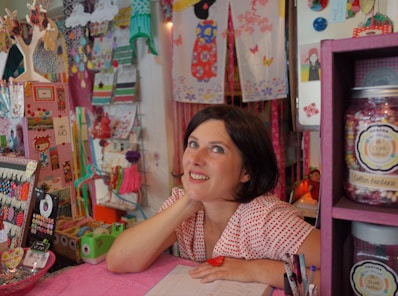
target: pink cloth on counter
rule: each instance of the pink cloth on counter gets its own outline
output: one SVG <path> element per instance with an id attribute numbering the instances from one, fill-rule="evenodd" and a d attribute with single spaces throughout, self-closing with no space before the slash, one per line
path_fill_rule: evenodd
<path id="1" fill-rule="evenodd" d="M 198 263 L 173 256 L 164 254 L 149 268 L 145 271 L 140 273 L 133 273 L 117 274 L 109 272 L 106 268 L 105 261 L 95 265 L 86 263 L 71 268 L 38 282 L 33 289 L 26 296 L 40 295 L 41 296 L 69 296 L 92 295 L 114 295 L 121 296 L 126 295 L 143 296 L 165 276 L 178 264 L 194 266 Z M 282 290 L 274 290 L 273 295 L 277 296 L 284 295 Z"/>

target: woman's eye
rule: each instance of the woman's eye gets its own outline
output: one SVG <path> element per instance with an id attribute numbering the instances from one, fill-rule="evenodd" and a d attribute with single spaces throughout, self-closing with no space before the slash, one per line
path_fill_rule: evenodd
<path id="1" fill-rule="evenodd" d="M 198 147 L 198 143 L 195 141 L 192 140 L 188 142 L 188 147 L 193 148 L 194 148 Z"/>
<path id="2" fill-rule="evenodd" d="M 218 146 L 214 146 L 212 149 L 213 152 L 218 153 L 223 153 L 224 151 L 224 149 L 222 147 Z"/>

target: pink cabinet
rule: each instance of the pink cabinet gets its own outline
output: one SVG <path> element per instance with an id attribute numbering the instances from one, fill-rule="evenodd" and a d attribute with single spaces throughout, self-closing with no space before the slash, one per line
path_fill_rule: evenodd
<path id="1" fill-rule="evenodd" d="M 349 273 L 352 250 L 350 243 L 351 221 L 357 221 L 388 225 L 398 226 L 398 209 L 377 207 L 360 204 L 351 201 L 344 197 L 343 183 L 345 174 L 344 151 L 344 113 L 349 103 L 350 89 L 358 85 L 359 77 L 364 68 L 368 67 L 368 70 L 379 65 L 396 65 L 398 58 L 398 34 L 393 34 L 372 36 L 356 38 L 333 40 L 325 40 L 321 42 L 321 154 L 321 235 L 321 295 L 354 295 L 350 288 Z"/>

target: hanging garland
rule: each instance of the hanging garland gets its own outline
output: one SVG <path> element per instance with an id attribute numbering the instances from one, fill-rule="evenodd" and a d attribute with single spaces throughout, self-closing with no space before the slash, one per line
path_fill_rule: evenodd
<path id="1" fill-rule="evenodd" d="M 81 87 L 85 88 L 87 85 L 88 74 L 87 71 L 90 67 L 88 56 L 91 50 L 88 40 L 88 33 L 87 24 L 72 27 L 64 26 L 62 32 L 64 36 L 67 48 L 68 53 L 68 65 L 70 66 L 70 70 L 72 74 L 77 74 L 80 82 L 81 82 Z M 65 18 L 68 19 L 73 13 L 76 6 L 82 5 L 80 0 L 63 0 L 64 12 Z"/>

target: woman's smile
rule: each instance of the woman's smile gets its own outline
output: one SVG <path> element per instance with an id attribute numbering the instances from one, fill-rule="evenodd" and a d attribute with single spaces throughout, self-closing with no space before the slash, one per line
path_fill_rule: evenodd
<path id="1" fill-rule="evenodd" d="M 189 174 L 191 179 L 196 180 L 208 180 L 209 178 L 208 176 L 198 173 L 194 173 L 192 172 Z"/>

